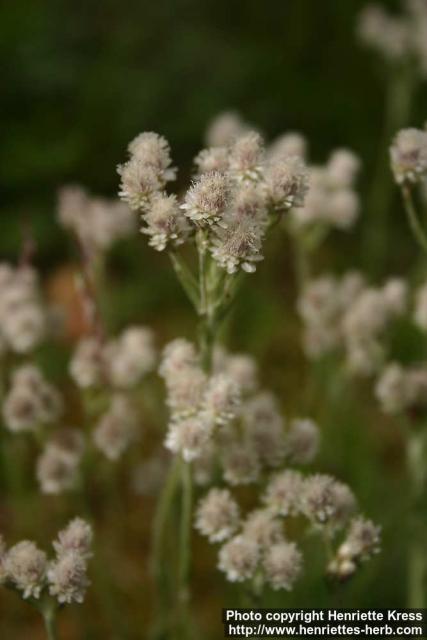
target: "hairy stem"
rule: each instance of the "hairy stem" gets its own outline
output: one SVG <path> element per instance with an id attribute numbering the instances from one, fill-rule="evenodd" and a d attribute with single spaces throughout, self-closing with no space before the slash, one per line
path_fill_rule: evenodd
<path id="1" fill-rule="evenodd" d="M 182 460 L 181 465 L 182 498 L 181 509 L 180 534 L 179 569 L 179 597 L 181 608 L 181 612 L 186 618 L 187 612 L 187 607 L 190 595 L 189 590 L 189 582 L 191 563 L 191 535 L 192 513 L 192 485 L 191 468 L 190 464 Z"/>

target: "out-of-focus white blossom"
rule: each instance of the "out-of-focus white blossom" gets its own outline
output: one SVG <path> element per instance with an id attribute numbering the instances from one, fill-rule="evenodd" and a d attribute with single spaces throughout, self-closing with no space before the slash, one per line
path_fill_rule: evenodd
<path id="1" fill-rule="evenodd" d="M 209 146 L 214 147 L 225 147 L 232 143 L 236 139 L 247 132 L 249 127 L 242 119 L 238 113 L 234 111 L 226 111 L 217 115 L 211 122 L 208 127 L 206 134 L 206 141 Z"/>
<path id="2" fill-rule="evenodd" d="M 0 352 L 11 351 L 20 354 L 27 354 L 40 344 L 48 332 L 49 315 L 47 310 L 43 304 L 38 276 L 35 270 L 29 267 L 20 267 L 16 268 L 1 262 L 0 267 Z"/>
<path id="3" fill-rule="evenodd" d="M 202 402 L 203 410 L 211 422 L 216 424 L 225 425 L 235 417 L 237 408 L 240 403 L 240 390 L 233 378 L 224 374 L 220 373 L 210 378 Z"/>
<path id="4" fill-rule="evenodd" d="M 304 477 L 298 471 L 286 470 L 273 475 L 268 484 L 262 499 L 265 505 L 274 513 L 284 516 L 293 516 L 299 514 L 301 510 L 301 500 L 304 484 Z"/>
<path id="5" fill-rule="evenodd" d="M 82 603 L 87 589 L 90 583 L 87 577 L 87 564 L 83 556 L 70 550 L 69 552 L 59 555 L 57 559 L 50 564 L 47 574 L 49 585 L 49 593 L 57 599 L 60 604 Z"/>
<path id="6" fill-rule="evenodd" d="M 78 480 L 78 466 L 82 455 L 73 455 L 68 448 L 60 446 L 56 441 L 47 443 L 43 451 L 37 460 L 36 469 L 36 475 L 41 491 L 46 494 L 58 494 L 72 489 L 76 487 Z"/>
<path id="7" fill-rule="evenodd" d="M 386 12 L 381 5 L 372 3 L 367 5 L 360 14 L 357 27 L 358 36 L 364 44 L 381 54 L 387 59 L 391 61 L 398 61 L 408 55 L 410 51 L 411 39 L 410 25 L 405 21 L 403 17 L 395 17 Z"/>
<path id="8" fill-rule="evenodd" d="M 269 200 L 277 211 L 285 211 L 293 207 L 303 207 L 307 193 L 309 190 L 309 174 L 305 165 L 301 158 L 297 156 L 292 156 L 285 158 L 281 158 L 280 161 L 270 164 L 266 169 L 265 176 L 266 188 Z"/>
<path id="9" fill-rule="evenodd" d="M 227 542 L 220 548 L 218 568 L 225 573 L 227 578 L 231 582 L 241 582 L 251 579 L 255 572 L 259 559 L 259 553 L 258 544 L 242 535 L 238 535 Z"/>
<path id="10" fill-rule="evenodd" d="M 13 372 L 10 390 L 7 394 L 3 404 L 3 417 L 7 428 L 11 431 L 15 432 L 35 430 L 44 424 L 54 423 L 60 417 L 62 410 L 62 399 L 56 388 L 47 381 L 37 367 L 30 365 L 23 365 Z"/>
<path id="11" fill-rule="evenodd" d="M 4 558 L 3 563 L 4 570 L 8 580 L 21 592 L 24 599 L 30 598 L 34 598 L 38 599 L 43 588 L 46 575 L 47 565 L 46 553 L 38 549 L 34 542 L 25 540 L 18 543 L 9 549 Z"/>
<path id="12" fill-rule="evenodd" d="M 288 132 L 281 135 L 272 142 L 267 150 L 267 157 L 268 161 L 273 163 L 287 157 L 297 156 L 305 160 L 307 149 L 307 141 L 301 133 L 297 132 Z"/>
<path id="13" fill-rule="evenodd" d="M 105 348 L 104 356 L 106 360 L 109 380 L 113 386 L 120 388 L 128 388 L 137 384 L 143 376 L 154 369 L 157 355 L 155 349 L 153 332 L 149 329 L 145 327 L 134 326 L 128 328 L 115 340 L 109 342 Z"/>
<path id="14" fill-rule="evenodd" d="M 371 521 L 359 516 L 351 521 L 347 535 L 344 541 L 339 547 L 334 557 L 328 567 L 328 572 L 339 579 L 346 579 L 356 571 L 358 564 L 367 560 L 379 552 L 380 544 L 380 528 Z"/>
<path id="15" fill-rule="evenodd" d="M 262 562 L 264 572 L 266 580 L 274 590 L 284 589 L 288 591 L 292 589 L 296 580 L 298 579 L 302 571 L 302 555 L 294 542 L 281 541 L 270 546 L 267 550 Z"/>
<path id="16" fill-rule="evenodd" d="M 225 147 L 212 147 L 202 150 L 196 157 L 194 161 L 198 171 L 199 176 L 200 175 L 214 171 L 217 171 L 223 173 L 229 169 L 229 148 L 224 146 Z"/>
<path id="17" fill-rule="evenodd" d="M 83 188 L 76 186 L 67 186 L 60 189 L 58 201 L 58 218 L 62 225 L 73 232 L 86 249 L 104 251 L 109 249 L 116 241 L 129 235 L 135 230 L 135 220 L 133 214 L 127 206 L 119 201 L 96 197 L 91 197 Z"/>
<path id="18" fill-rule="evenodd" d="M 283 527 L 280 521 L 270 509 L 258 509 L 251 512 L 242 524 L 242 533 L 245 538 L 251 540 L 257 544 L 260 550 L 268 552 L 268 549 L 273 545 L 283 540 Z"/>
<path id="19" fill-rule="evenodd" d="M 59 531 L 57 540 L 53 542 L 53 546 L 58 556 L 65 555 L 66 553 L 73 552 L 78 554 L 85 558 L 89 558 L 92 556 L 91 547 L 93 539 L 93 531 L 91 525 L 81 518 L 77 517 L 70 521 L 64 530 Z"/>
<path id="20" fill-rule="evenodd" d="M 223 467 L 223 475 L 226 482 L 233 486 L 250 484 L 257 481 L 260 471 L 260 463 L 259 458 L 255 449 L 250 441 L 240 442 L 236 441 L 231 443 L 223 449 L 221 456 L 221 463 Z"/>
<path id="21" fill-rule="evenodd" d="M 286 436 L 286 442 L 285 446 L 287 459 L 293 464 L 307 464 L 313 461 L 318 452 L 320 437 L 319 428 L 313 420 L 307 419 L 294 419 L 290 422 L 290 426 Z"/>
<path id="22" fill-rule="evenodd" d="M 229 169 L 232 176 L 239 180 L 257 180 L 261 175 L 264 151 L 263 140 L 257 132 L 251 131 L 238 137 L 233 143 L 230 148 L 229 165 Z"/>
<path id="23" fill-rule="evenodd" d="M 171 421 L 164 445 L 174 453 L 180 453 L 186 462 L 190 462 L 202 454 L 204 448 L 210 439 L 212 434 L 213 424 L 204 414 L 199 413 Z"/>
<path id="24" fill-rule="evenodd" d="M 427 176 L 427 132 L 414 128 L 400 130 L 394 139 L 390 149 L 391 163 L 395 179 L 398 184 L 402 184 L 406 182 L 415 183 L 419 181 Z"/>
<path id="25" fill-rule="evenodd" d="M 138 416 L 130 400 L 125 396 L 117 393 L 112 399 L 111 406 L 105 415 L 101 417 L 93 433 L 93 440 L 95 445 L 105 456 L 111 460 L 117 460 L 128 448 L 138 435 Z"/>
<path id="26" fill-rule="evenodd" d="M 355 510 L 356 504 L 354 496 L 347 486 L 337 481 L 330 476 L 322 474 L 315 474 L 305 479 L 303 486 L 303 490 L 301 500 L 301 509 L 304 515 L 316 526 L 326 526 L 334 528 L 342 527 Z"/>
<path id="27" fill-rule="evenodd" d="M 277 466 L 283 460 L 284 454 L 284 421 L 277 404 L 275 397 L 270 392 L 261 392 L 249 399 L 242 405 L 241 413 L 244 429 L 249 441 L 256 452 L 259 459 L 268 466 L 273 467 Z"/>
<path id="28" fill-rule="evenodd" d="M 89 337 L 81 339 L 78 343 L 71 360 L 69 367 L 70 375 L 78 386 L 82 388 L 86 388 L 99 385 L 101 383 L 103 375 L 103 357 L 102 346 L 98 340 L 94 338 Z"/>
<path id="29" fill-rule="evenodd" d="M 195 526 L 201 534 L 207 537 L 210 542 L 221 542 L 227 539 L 236 532 L 239 522 L 239 508 L 228 489 L 214 489 L 209 491 L 199 503 L 196 513 Z"/>

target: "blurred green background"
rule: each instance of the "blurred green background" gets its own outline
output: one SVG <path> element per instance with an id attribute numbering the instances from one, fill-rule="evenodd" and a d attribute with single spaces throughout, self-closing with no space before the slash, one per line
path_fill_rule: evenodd
<path id="1" fill-rule="evenodd" d="M 360 155 L 363 165 L 360 186 L 363 204 L 370 186 L 383 125 L 386 70 L 383 62 L 355 41 L 355 16 L 366 3 L 359 0 L 182 0 L 167 1 L 19 0 L 2 4 L 0 12 L 0 54 L 2 61 L 2 78 L 0 158 L 0 259 L 15 259 L 21 246 L 23 224 L 29 222 L 38 247 L 36 261 L 48 279 L 73 254 L 68 240 L 55 222 L 56 191 L 64 182 L 80 183 L 96 194 L 115 195 L 118 183 L 115 166 L 124 159 L 127 142 L 142 130 L 154 130 L 169 138 L 175 164 L 180 167 L 179 186 L 190 176 L 192 158 L 202 146 L 207 122 L 225 108 L 236 110 L 270 139 L 288 129 L 301 131 L 308 138 L 311 161 L 323 162 L 334 147 L 347 145 Z M 341 592 L 332 594 L 311 575 L 285 602 L 292 605 L 393 606 L 404 605 L 403 564 L 406 519 L 401 502 L 395 500 L 403 481 L 401 442 L 391 420 L 383 419 L 371 398 L 371 389 L 331 388 L 325 370 L 316 371 L 316 398 L 314 405 L 324 433 L 319 469 L 334 473 L 352 485 L 368 515 L 384 526 L 384 553 Z M 299 345 L 298 323 L 294 312 L 295 288 L 289 247 L 283 237 L 272 239 L 269 258 L 248 281 L 237 310 L 226 331 L 231 349 L 249 351 L 260 358 L 263 382 L 278 394 L 287 413 L 307 411 L 300 389 L 309 372 Z M 155 329 L 160 344 L 176 335 L 194 335 L 194 318 L 176 284 L 166 256 L 152 251 L 140 236 L 115 249 L 110 261 L 110 294 L 116 302 L 110 322 L 114 330 L 129 321 L 149 323 Z M 317 258 L 317 270 L 353 268 L 364 264 L 363 241 L 371 223 L 362 208 L 361 219 L 355 231 L 333 235 Z M 395 193 L 389 218 L 385 261 L 376 275 L 405 274 L 413 264 L 414 248 Z M 220 633 L 220 607 L 233 602 L 233 595 L 226 599 L 223 579 L 214 573 L 215 555 L 209 551 L 210 559 L 201 571 L 199 597 L 205 613 L 204 633 Z M 421 125 L 425 116 L 426 86 L 421 84 L 416 93 L 409 124 Z M 389 9 L 398 3 L 381 3 Z M 205 555 L 208 546 L 198 542 Z"/>

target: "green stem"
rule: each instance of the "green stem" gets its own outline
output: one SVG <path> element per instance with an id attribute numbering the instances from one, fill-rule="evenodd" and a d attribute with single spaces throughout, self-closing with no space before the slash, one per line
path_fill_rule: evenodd
<path id="1" fill-rule="evenodd" d="M 179 480 L 180 462 L 177 456 L 171 464 L 163 489 L 158 502 L 153 525 L 153 557 L 152 562 L 153 572 L 158 584 L 159 593 L 164 601 L 165 587 L 163 557 L 164 546 L 169 516 L 175 494 L 177 490 Z"/>
<path id="2" fill-rule="evenodd" d="M 56 623 L 56 610 L 52 607 L 46 607 L 42 613 L 44 621 L 47 638 L 49 640 L 58 640 L 57 628 Z"/>
<path id="3" fill-rule="evenodd" d="M 199 298 L 200 302 L 199 309 L 199 314 L 204 315 L 208 312 L 207 287 L 206 282 L 206 241 L 205 232 L 200 229 L 197 233 L 197 237 L 196 239 L 199 263 Z"/>
<path id="4" fill-rule="evenodd" d="M 413 234 L 416 240 L 424 252 L 427 253 L 427 236 L 421 224 L 416 211 L 410 187 L 405 184 L 401 187 L 403 200 L 409 223 Z"/>
<path id="5" fill-rule="evenodd" d="M 408 606 L 414 608 L 423 608 L 425 604 L 425 583 L 427 564 L 424 529 L 419 512 L 419 502 L 423 495 L 426 474 L 424 456 L 425 450 L 424 433 L 411 433 L 407 446 L 407 464 L 410 481 L 410 487 L 412 506 L 411 538 L 409 542 L 408 557 Z"/>
<path id="6" fill-rule="evenodd" d="M 198 284 L 193 274 L 186 264 L 185 261 L 176 254 L 171 252 L 170 257 L 177 278 L 195 309 L 197 310 L 199 306 Z"/>
<path id="7" fill-rule="evenodd" d="M 181 613 L 186 616 L 188 602 L 190 597 L 189 588 L 189 581 L 191 565 L 191 546 L 192 502 L 192 485 L 191 468 L 190 464 L 182 460 L 181 465 L 182 498 L 180 531 L 180 548 L 179 559 L 180 563 L 179 570 L 179 598 L 181 606 Z"/>

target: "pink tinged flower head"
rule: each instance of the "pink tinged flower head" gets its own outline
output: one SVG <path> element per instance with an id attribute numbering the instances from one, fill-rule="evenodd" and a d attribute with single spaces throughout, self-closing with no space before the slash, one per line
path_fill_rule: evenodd
<path id="1" fill-rule="evenodd" d="M 227 174 L 216 171 L 202 175 L 195 181 L 185 196 L 184 202 L 181 206 L 188 219 L 201 226 L 209 226 L 215 224 L 223 224 L 222 220 L 229 203 L 231 191 L 231 186 Z"/>

